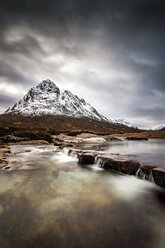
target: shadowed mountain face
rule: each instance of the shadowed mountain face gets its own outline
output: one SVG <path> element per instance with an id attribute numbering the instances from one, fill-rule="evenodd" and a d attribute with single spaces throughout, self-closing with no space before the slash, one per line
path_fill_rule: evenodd
<path id="1" fill-rule="evenodd" d="M 8 109 L 6 113 L 22 114 L 26 116 L 32 115 L 35 116 L 39 116 L 47 114 L 53 115 L 57 115 L 77 117 L 87 117 L 92 119 L 101 120 L 106 120 L 106 118 L 101 115 L 97 112 L 95 108 L 94 108 L 83 99 L 78 98 L 77 96 L 73 94 L 69 91 L 58 88 L 55 83 L 47 79 L 45 80 L 37 86 L 30 89 L 28 93 L 17 103 L 13 107 Z"/>

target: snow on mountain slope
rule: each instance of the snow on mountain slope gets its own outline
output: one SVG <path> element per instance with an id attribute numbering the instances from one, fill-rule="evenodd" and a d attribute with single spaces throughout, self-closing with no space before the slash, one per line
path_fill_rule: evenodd
<path id="1" fill-rule="evenodd" d="M 154 131 L 165 131 L 165 126 L 163 125 L 160 126 L 154 129 Z"/>
<path id="2" fill-rule="evenodd" d="M 114 123 L 119 124 L 125 125 L 132 128 L 137 128 L 137 126 L 125 120 L 121 119 L 116 119 L 118 120 L 109 120 Z"/>
<path id="3" fill-rule="evenodd" d="M 28 115 L 37 115 L 39 116 L 45 114 L 60 115 L 64 115 L 78 117 L 86 117 L 99 120 L 107 120 L 106 118 L 98 113 L 95 108 L 94 108 L 83 99 L 78 98 L 77 96 L 73 94 L 69 91 L 58 88 L 51 80 L 47 79 L 35 87 L 29 90 L 29 92 L 17 103 L 11 108 L 7 109 L 6 113 L 10 113 Z"/>

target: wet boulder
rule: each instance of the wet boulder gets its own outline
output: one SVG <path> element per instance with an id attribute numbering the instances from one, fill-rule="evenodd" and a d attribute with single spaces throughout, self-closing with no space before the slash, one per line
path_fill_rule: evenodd
<path id="1" fill-rule="evenodd" d="M 121 171 L 123 173 L 130 175 L 136 175 L 137 170 L 140 168 L 140 163 L 139 163 L 135 161 L 130 160 L 126 160 L 122 162 Z"/>
<path id="2" fill-rule="evenodd" d="M 78 159 L 79 163 L 84 165 L 87 164 L 94 164 L 95 156 L 92 154 L 85 153 L 84 155 L 83 153 L 81 154 L 82 153 L 78 154 Z"/>
<path id="3" fill-rule="evenodd" d="M 107 170 L 112 170 L 110 169 L 114 170 L 130 175 L 135 175 L 137 171 L 140 167 L 140 163 L 136 162 L 137 161 L 125 160 L 121 160 L 123 159 L 119 160 L 110 158 L 103 158 L 102 161 L 102 163 L 100 163 L 101 167 Z"/>
<path id="4" fill-rule="evenodd" d="M 72 156 L 72 151 L 73 153 L 72 149 L 69 149 L 67 154 L 68 156 Z"/>
<path id="5" fill-rule="evenodd" d="M 109 158 L 105 158 L 102 164 L 102 168 L 107 169 L 105 170 L 109 170 L 112 169 L 117 171 L 121 171 L 122 166 L 122 162 L 120 161 Z"/>
<path id="6" fill-rule="evenodd" d="M 70 151 L 69 150 L 68 155 L 72 157 L 77 157 L 78 156 L 78 152 L 76 151 Z"/>
<path id="7" fill-rule="evenodd" d="M 82 152 L 79 150 L 74 149 L 70 149 L 69 148 L 68 153 L 67 155 L 73 157 L 78 156 L 79 152 L 80 153 Z"/>
<path id="8" fill-rule="evenodd" d="M 66 147 L 73 147 L 75 145 L 72 143 L 66 143 Z"/>
<path id="9" fill-rule="evenodd" d="M 156 166 L 146 165 L 144 163 L 141 167 L 141 171 L 146 175 L 151 175 L 154 168 L 156 168 Z"/>
<path id="10" fill-rule="evenodd" d="M 55 143 L 54 141 L 54 146 L 61 146 L 63 144 L 60 142 L 56 141 Z"/>
<path id="11" fill-rule="evenodd" d="M 159 186 L 165 188 L 165 170 L 164 170 L 160 168 L 154 168 L 152 171 L 153 176 L 154 180 L 155 183 Z"/>

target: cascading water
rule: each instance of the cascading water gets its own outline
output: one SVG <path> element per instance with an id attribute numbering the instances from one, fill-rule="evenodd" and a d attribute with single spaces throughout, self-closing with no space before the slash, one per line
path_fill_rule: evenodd
<path id="1" fill-rule="evenodd" d="M 145 174 L 140 167 L 137 171 L 135 176 L 138 178 L 149 181 L 154 183 L 154 179 L 152 173 L 152 169 L 149 175 Z"/>
<path id="2" fill-rule="evenodd" d="M 152 173 L 152 169 L 150 173 L 151 174 L 147 174 L 143 172 L 141 168 L 139 168 L 136 173 L 135 176 L 140 179 L 149 181 L 155 183 L 154 180 Z M 94 161 L 93 166 L 94 164 L 94 167 L 100 168 L 104 169 L 104 165 L 105 163 L 104 158 L 99 155 L 98 157 L 96 154 Z M 63 149 L 63 153 L 66 155 L 68 155 L 74 158 L 78 158 L 78 151 L 77 153 L 75 149 L 75 153 L 74 151 L 69 154 L 70 148 L 66 147 L 64 148 Z"/>
<path id="3" fill-rule="evenodd" d="M 68 155 L 69 149 L 68 147 L 64 147 L 63 149 L 63 153 L 66 155 Z"/>
<path id="4" fill-rule="evenodd" d="M 63 150 L 62 150 L 65 155 L 70 156 L 74 158 L 78 158 L 78 154 L 75 152 L 69 149 L 71 148 L 67 147 L 64 147 Z M 76 151 L 76 150 L 75 149 L 75 151 Z M 71 152 L 71 153 L 70 154 L 70 152 Z"/>
<path id="5" fill-rule="evenodd" d="M 103 168 L 104 164 L 104 162 L 102 158 L 101 157 L 97 157 L 96 155 L 94 162 L 94 164 L 100 168 Z"/>

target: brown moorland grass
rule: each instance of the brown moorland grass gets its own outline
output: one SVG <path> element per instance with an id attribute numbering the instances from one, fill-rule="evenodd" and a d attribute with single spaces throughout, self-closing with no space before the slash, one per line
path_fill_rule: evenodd
<path id="1" fill-rule="evenodd" d="M 89 133 L 104 135 L 114 136 L 129 137 L 154 138 L 165 138 L 165 132 L 161 131 L 144 131 L 133 128 L 131 128 L 121 124 L 112 123 L 105 121 L 99 121 L 87 118 L 77 118 L 65 116 L 46 115 L 40 116 L 25 116 L 18 114 L 4 114 L 0 116 L 0 136 L 12 134 L 16 136 L 29 138 L 31 140 L 37 140 L 42 139 L 50 142 L 51 140 L 50 135 L 55 134 L 62 133 L 66 133 L 73 136 L 84 132 Z"/>
<path id="2" fill-rule="evenodd" d="M 121 133 L 123 134 L 115 133 L 107 136 L 109 136 L 109 137 L 113 136 L 122 137 L 133 137 L 137 138 L 135 137 L 140 138 L 154 138 L 165 139 L 165 131 L 139 131 L 141 132 L 137 132 Z"/>
<path id="3" fill-rule="evenodd" d="M 116 132 L 120 133 L 127 132 L 133 132 L 135 129 L 127 127 L 127 126 L 120 124 L 110 123 L 106 121 L 99 121 L 87 118 L 77 118 L 65 116 L 44 115 L 40 116 L 25 116 L 17 114 L 2 114 L 4 115 L 0 115 L 0 133 L 1 137 L 2 135 L 14 132 L 22 132 L 24 131 L 29 132 L 42 131 L 50 133 L 71 132 L 75 133 L 75 132 L 79 133 L 83 132 L 87 132 L 98 133 L 102 134 L 106 133 L 110 134 Z"/>

